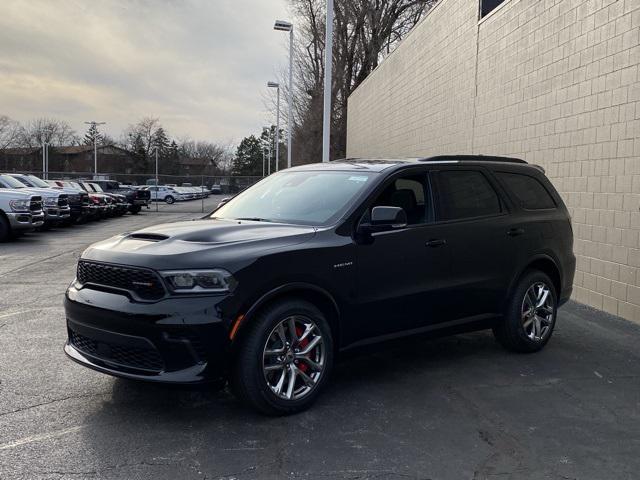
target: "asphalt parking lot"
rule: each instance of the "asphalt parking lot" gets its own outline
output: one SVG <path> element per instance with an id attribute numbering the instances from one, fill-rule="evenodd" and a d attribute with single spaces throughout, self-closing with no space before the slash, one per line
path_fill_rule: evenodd
<path id="1" fill-rule="evenodd" d="M 413 340 L 340 359 L 329 388 L 310 411 L 287 418 L 264 418 L 240 406 L 229 393 L 196 388 L 165 387 L 114 379 L 74 364 L 61 352 L 66 336 L 62 299 L 64 290 L 74 275 L 76 259 L 87 245 L 110 235 L 161 222 L 195 217 L 188 213 L 158 213 L 143 210 L 143 214 L 28 236 L 0 247 L 0 479 L 184 479 L 397 479 L 638 479 L 640 464 L 640 327 L 571 303 L 561 309 L 555 334 L 545 351 L 532 355 L 512 355 L 499 348 L 488 331 L 429 341 Z"/>

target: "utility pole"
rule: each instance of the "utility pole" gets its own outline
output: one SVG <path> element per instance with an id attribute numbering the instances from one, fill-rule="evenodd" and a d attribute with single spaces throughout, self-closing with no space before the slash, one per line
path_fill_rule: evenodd
<path id="1" fill-rule="evenodd" d="M 103 125 L 107 123 L 105 122 L 101 122 L 91 121 L 89 122 L 83 122 L 86 124 L 90 125 L 94 127 L 93 141 L 94 145 L 94 179 L 97 179 L 98 174 L 97 161 L 97 143 L 98 131 L 97 129 L 98 125 Z"/>
<path id="2" fill-rule="evenodd" d="M 330 162 L 330 141 L 332 92 L 332 67 L 333 23 L 333 0 L 327 0 L 325 43 L 325 64 L 324 87 L 324 100 L 323 123 L 323 139 L 322 162 Z"/>

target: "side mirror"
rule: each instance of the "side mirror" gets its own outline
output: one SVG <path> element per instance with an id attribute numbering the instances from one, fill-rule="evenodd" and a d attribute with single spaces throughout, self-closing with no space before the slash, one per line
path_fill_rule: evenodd
<path id="1" fill-rule="evenodd" d="M 381 231 L 405 228 L 408 222 L 406 213 L 401 207 L 387 206 L 377 206 L 372 209 L 370 225 L 374 231 Z"/>
<path id="2" fill-rule="evenodd" d="M 231 198 L 224 198 L 218 203 L 217 208 L 219 208 L 226 204 L 227 202 L 231 200 Z"/>

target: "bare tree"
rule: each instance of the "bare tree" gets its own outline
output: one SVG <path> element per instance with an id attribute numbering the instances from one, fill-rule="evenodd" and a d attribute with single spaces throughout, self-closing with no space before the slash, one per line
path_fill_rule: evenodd
<path id="1" fill-rule="evenodd" d="M 186 137 L 179 140 L 178 145 L 179 153 L 182 158 L 186 158 L 197 159 L 210 162 L 210 164 L 216 168 L 221 169 L 222 162 L 229 150 L 227 146 L 206 141 L 196 141 Z"/>
<path id="2" fill-rule="evenodd" d="M 24 147 L 40 147 L 44 142 L 54 146 L 75 145 L 79 144 L 80 140 L 76 133 L 66 121 L 46 117 L 42 117 L 30 121 L 20 129 L 18 136 L 18 145 Z"/>
<path id="3" fill-rule="evenodd" d="M 381 60 L 392 51 L 399 42 L 437 0 L 336 0 L 334 5 L 335 17 L 334 31 L 332 96 L 333 100 L 331 145 L 333 158 L 344 156 L 346 147 L 347 98 L 378 65 Z M 293 12 L 296 18 L 297 45 L 296 58 L 296 90 L 294 158 L 300 161 L 318 161 L 321 153 L 324 58 L 325 0 L 290 0 Z"/>
<path id="4" fill-rule="evenodd" d="M 19 123 L 13 120 L 9 117 L 5 115 L 0 115 L 0 149 L 3 149 L 11 147 L 16 146 L 17 142 L 19 138 L 20 131 L 20 127 Z"/>
<path id="5" fill-rule="evenodd" d="M 154 147 L 156 130 L 161 127 L 159 119 L 154 117 L 145 117 L 135 124 L 128 126 L 122 134 L 121 144 L 127 149 L 143 155 L 145 158 L 149 158 Z"/>

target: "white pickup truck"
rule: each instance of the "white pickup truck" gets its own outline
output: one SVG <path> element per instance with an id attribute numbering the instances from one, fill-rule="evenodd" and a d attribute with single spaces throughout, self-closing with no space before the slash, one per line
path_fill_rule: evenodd
<path id="1" fill-rule="evenodd" d="M 43 205 L 41 196 L 31 193 L 25 193 L 12 189 L 0 188 L 0 242 L 5 241 L 14 234 L 32 230 L 43 225 L 45 217 L 43 210 Z"/>

